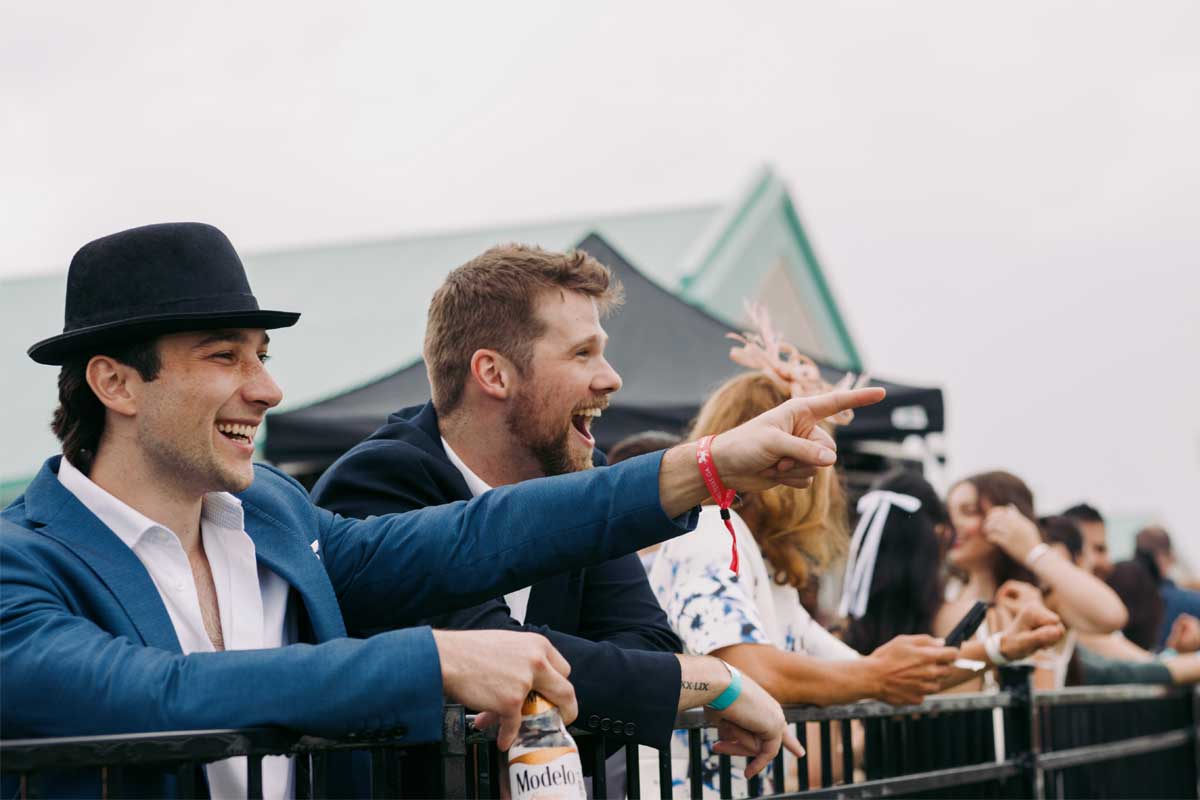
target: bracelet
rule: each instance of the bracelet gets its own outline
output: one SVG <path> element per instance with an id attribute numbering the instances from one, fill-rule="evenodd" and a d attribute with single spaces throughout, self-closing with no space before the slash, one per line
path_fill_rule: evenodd
<path id="1" fill-rule="evenodd" d="M 729 670 L 731 677 L 731 682 L 723 692 L 711 702 L 706 707 L 719 711 L 725 710 L 737 700 L 741 693 L 742 687 L 742 674 L 738 669 L 726 662 L 722 661 L 725 667 Z"/>
<path id="2" fill-rule="evenodd" d="M 984 642 L 984 648 L 987 655 L 992 664 L 996 666 L 1003 666 L 1011 663 L 1011 660 L 1004 656 L 1001 650 L 1001 645 L 1002 633 L 996 632 L 987 637 Z"/>
<path id="3" fill-rule="evenodd" d="M 711 496 L 716 503 L 722 520 L 731 537 L 732 542 L 730 570 L 736 575 L 739 570 L 739 563 L 736 533 L 732 523 L 729 509 L 735 497 L 735 491 L 727 488 L 721 479 L 712 458 L 711 445 L 716 435 L 708 435 L 699 440 L 697 448 L 697 462 L 701 476 Z"/>
<path id="4" fill-rule="evenodd" d="M 1043 541 L 1032 548 L 1026 556 L 1024 562 L 1026 567 L 1032 568 L 1035 562 L 1045 555 L 1050 549 L 1050 545 Z"/>

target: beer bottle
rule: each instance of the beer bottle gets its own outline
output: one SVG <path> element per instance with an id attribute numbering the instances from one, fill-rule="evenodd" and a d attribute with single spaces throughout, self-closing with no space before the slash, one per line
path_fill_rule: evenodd
<path id="1" fill-rule="evenodd" d="M 557 708 L 537 692 L 530 692 L 522 707 L 522 720 L 518 735 L 509 752 L 509 777 L 512 800 L 587 800 L 577 745 L 567 730 Z"/>

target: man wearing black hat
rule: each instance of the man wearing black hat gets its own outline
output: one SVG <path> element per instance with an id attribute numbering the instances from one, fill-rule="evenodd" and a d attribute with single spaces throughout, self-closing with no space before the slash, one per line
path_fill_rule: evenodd
<path id="1" fill-rule="evenodd" d="M 521 698 L 532 687 L 574 716 L 575 704 L 562 657 L 537 635 L 494 631 L 446 632 L 411 627 L 360 640 L 345 639 L 346 619 L 359 628 L 393 627 L 519 588 L 552 574 L 630 552 L 694 525 L 693 507 L 707 495 L 692 444 L 607 469 L 499 489 L 472 501 L 360 522 L 313 508 L 301 486 L 271 467 L 252 465 L 254 432 L 282 394 L 265 369 L 270 330 L 295 324 L 298 314 L 259 310 L 236 253 L 224 235 L 211 226 L 188 223 L 142 227 L 97 240 L 78 252 L 69 271 L 64 332 L 29 349 L 39 363 L 62 365 L 54 424 L 64 455 L 49 458 L 26 492 L 4 511 L 0 529 L 0 708 L 6 738 L 275 725 L 326 735 L 387 732 L 423 742 L 440 738 L 442 696 L 500 716 L 502 747 L 515 736 Z M 832 462 L 832 444 L 814 423 L 823 416 L 880 399 L 876 389 L 787 404 L 712 443 L 713 464 L 735 490 L 806 481 L 814 465 Z M 778 750 L 785 725 L 778 707 L 748 681 L 749 714 L 726 716 L 762 741 L 744 753 L 768 760 Z M 244 771 L 224 762 L 208 768 L 213 795 L 242 794 Z M 264 788 L 271 794 L 290 794 L 293 774 L 284 762 L 264 766 Z M 170 792 L 162 773 L 127 774 L 127 782 L 150 795 Z M 99 786 L 66 776 L 51 791 L 96 795 Z"/>

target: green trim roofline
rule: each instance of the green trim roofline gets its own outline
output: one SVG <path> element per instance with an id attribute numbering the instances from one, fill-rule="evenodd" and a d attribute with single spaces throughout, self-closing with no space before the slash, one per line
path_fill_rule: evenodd
<path id="1" fill-rule="evenodd" d="M 845 349 L 851 362 L 849 365 L 850 371 L 861 373 L 863 369 L 862 362 L 831 289 L 818 262 L 790 196 L 784 192 L 784 208 L 787 220 L 803 252 L 813 280 L 821 294 L 823 300 L 830 312 L 831 319 L 839 337 L 841 344 Z"/>
<path id="2" fill-rule="evenodd" d="M 854 372 L 863 372 L 862 360 L 829 283 L 825 276 L 785 183 L 768 165 L 759 169 L 743 191 L 739 202 L 727 207 L 710 225 L 708 231 L 694 244 L 685 258 L 679 286 L 682 297 L 693 305 L 707 306 L 700 286 L 711 274 L 737 236 L 751 220 L 755 213 L 765 208 L 764 203 L 775 202 L 774 208 L 782 211 L 785 224 L 797 247 L 827 316 L 832 335 L 844 354 L 844 362 L 836 365 Z M 711 313 L 724 317 L 714 309 L 709 309 Z"/>

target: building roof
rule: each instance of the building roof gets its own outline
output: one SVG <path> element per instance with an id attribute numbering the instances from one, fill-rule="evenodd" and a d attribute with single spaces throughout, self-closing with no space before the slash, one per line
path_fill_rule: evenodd
<path id="1" fill-rule="evenodd" d="M 659 286 L 733 324 L 741 323 L 743 297 L 763 298 L 786 334 L 813 356 L 837 368 L 861 369 L 858 353 L 781 180 L 764 167 L 730 203 L 621 214 L 599 215 L 551 222 L 409 236 L 354 243 L 243 254 L 253 288 L 264 307 L 302 311 L 298 326 L 273 333 L 272 370 L 286 394 L 281 410 L 298 408 L 376 380 L 419 358 L 428 301 L 447 272 L 493 244 L 516 241 L 562 250 L 596 232 Z M 0 367 L 8 384 L 21 390 L 6 392 L 0 427 L 0 503 L 12 498 L 36 471 L 43 458 L 59 449 L 48 426 L 56 395 L 54 373 L 28 359 L 24 351 L 33 342 L 57 331 L 62 317 L 65 274 L 0 281 Z"/>
<path id="2" fill-rule="evenodd" d="M 620 311 L 603 322 L 610 336 L 605 355 L 622 377 L 623 386 L 592 430 L 600 447 L 607 450 L 623 437 L 653 429 L 682 434 L 705 400 L 725 380 L 747 370 L 728 359 L 730 325 L 652 281 L 598 235 L 593 234 L 573 245 L 608 266 L 625 288 L 625 302 Z M 418 359 L 387 376 L 310 406 L 271 415 L 267 420 L 265 450 L 267 457 L 295 474 L 316 474 L 385 423 L 390 413 L 404 407 L 423 404 L 431 397 L 424 361 Z M 883 403 L 859 410 L 851 424 L 837 429 L 839 440 L 898 439 L 942 430 L 943 416 L 941 390 L 877 382 L 889 391 Z M 845 373 L 825 366 L 825 378 L 834 384 Z"/>

